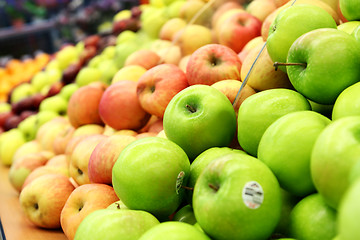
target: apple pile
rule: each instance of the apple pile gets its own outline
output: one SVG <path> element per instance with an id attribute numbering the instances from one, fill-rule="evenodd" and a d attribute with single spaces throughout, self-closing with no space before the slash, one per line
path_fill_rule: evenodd
<path id="1" fill-rule="evenodd" d="M 133 9 L 120 12 L 114 19 L 114 35 L 106 37 L 92 36 L 74 46 L 66 46 L 57 53 L 55 58 L 21 90 L 20 85 L 12 93 L 12 113 L 22 114 L 25 110 L 35 112 L 0 135 L 0 161 L 9 167 L 9 182 L 19 193 L 19 201 L 25 216 L 38 227 L 50 229 L 61 228 L 68 239 L 247 239 L 360 239 L 356 220 L 360 215 L 358 200 L 360 193 L 360 137 L 359 95 L 360 87 L 360 5 L 355 0 L 299 0 L 295 1 L 263 0 L 246 1 L 198 0 L 184 1 L 154 0 Z M 24 94 L 38 101 L 36 109 L 32 104 L 25 105 Z"/>

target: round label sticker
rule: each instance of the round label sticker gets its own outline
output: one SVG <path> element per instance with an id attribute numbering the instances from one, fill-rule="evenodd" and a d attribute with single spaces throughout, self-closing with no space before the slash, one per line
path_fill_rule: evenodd
<path id="1" fill-rule="evenodd" d="M 260 207 L 263 202 L 264 198 L 264 193 L 262 188 L 260 184 L 255 181 L 249 181 L 251 182 L 247 182 L 244 187 L 242 192 L 242 196 L 244 203 L 248 208 L 252 209 L 256 209 Z"/>
<path id="2" fill-rule="evenodd" d="M 184 177 L 185 177 L 185 173 L 186 172 L 182 171 L 178 174 L 176 181 L 176 193 L 179 194 L 180 189 L 182 185 Z"/>

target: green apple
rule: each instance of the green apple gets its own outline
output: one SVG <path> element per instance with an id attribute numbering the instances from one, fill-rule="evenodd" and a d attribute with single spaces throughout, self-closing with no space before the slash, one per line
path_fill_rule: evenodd
<path id="1" fill-rule="evenodd" d="M 350 183 L 349 178 L 350 173 L 353 167 L 359 159 L 360 141 L 358 134 L 360 130 L 360 116 L 347 116 L 349 117 L 344 117 L 330 123 L 319 135 L 313 147 L 310 165 L 312 179 L 317 190 L 324 198 L 325 202 L 335 209 L 337 209 L 343 195 Z"/>
<path id="2" fill-rule="evenodd" d="M 235 136 L 236 130 L 236 115 L 231 103 L 223 93 L 213 87 L 206 85 L 194 85 L 184 89 L 174 96 L 167 106 L 163 119 L 163 124 L 165 133 L 168 139 L 176 143 L 186 152 L 190 160 L 194 160 L 200 153 L 212 147 L 224 147 L 229 145 Z"/>
<path id="3" fill-rule="evenodd" d="M 310 160 L 313 147 L 317 138 L 326 126 L 331 123 L 331 120 L 316 112 L 312 111 L 299 111 L 284 115 L 271 124 L 264 133 L 260 141 L 258 149 L 258 159 L 264 162 L 273 172 L 277 178 L 282 188 L 297 196 L 304 197 L 316 191 L 315 187 L 311 178 L 310 167 Z"/>
<path id="4" fill-rule="evenodd" d="M 128 210 L 120 211 L 108 209 L 100 209 L 94 211 L 85 217 L 81 222 L 78 228 L 77 228 L 74 240 L 81 240 L 85 239 L 100 240 L 105 239 L 110 240 L 114 240 L 119 239 L 128 240 L 139 239 L 145 232 L 154 227 L 160 223 L 153 215 L 147 212 L 139 210 Z"/>
<path id="5" fill-rule="evenodd" d="M 77 52 L 79 55 L 84 51 L 85 47 L 85 42 L 83 41 L 78 41 L 80 42 L 76 43 L 75 47 L 77 51 Z"/>
<path id="6" fill-rule="evenodd" d="M 102 71 L 98 68 L 89 67 L 85 67 L 80 70 L 75 79 L 75 83 L 80 87 L 87 85 L 93 82 L 102 81 Z"/>
<path id="7" fill-rule="evenodd" d="M 288 54 L 287 63 L 302 63 L 298 65 L 287 66 L 287 72 L 290 80 L 295 89 L 309 99 L 320 104 L 333 104 L 341 92 L 349 86 L 359 81 L 360 77 L 360 45 L 354 37 L 340 30 L 327 28 L 312 30 L 303 35 L 296 40 L 291 47 Z"/>
<path id="8" fill-rule="evenodd" d="M 187 223 L 180 222 L 174 221 L 166 221 L 168 222 L 163 222 L 157 225 L 150 229 L 141 236 L 138 240 L 170 240 L 168 239 L 175 240 L 190 239 L 203 240 L 210 240 L 210 238 L 204 233 L 199 230 L 195 227 Z"/>
<path id="9" fill-rule="evenodd" d="M 6 102 L 0 102 L 0 113 L 3 113 L 11 111 L 11 104 Z"/>
<path id="10" fill-rule="evenodd" d="M 283 189 L 281 189 L 282 202 L 281 213 L 280 219 L 276 228 L 274 231 L 274 235 L 285 236 L 289 236 L 289 232 L 290 216 L 292 210 L 295 206 L 302 198 L 300 197 L 295 196 L 292 194 L 288 192 Z"/>
<path id="11" fill-rule="evenodd" d="M 123 19 L 126 19 L 131 17 L 131 11 L 129 9 L 125 9 L 123 10 L 122 10 L 115 14 L 113 18 L 113 22 L 119 21 Z"/>
<path id="12" fill-rule="evenodd" d="M 344 22 L 338 25 L 337 28 L 337 29 L 345 32 L 349 34 L 351 34 L 355 29 L 357 27 L 360 25 L 360 21 L 347 21 L 349 22 Z"/>
<path id="13" fill-rule="evenodd" d="M 66 101 L 69 101 L 70 98 L 75 91 L 79 88 L 78 84 L 74 83 L 71 83 L 66 85 L 60 90 L 59 95 L 59 96 L 63 97 Z"/>
<path id="14" fill-rule="evenodd" d="M 359 82 L 350 86 L 340 93 L 334 104 L 333 110 L 332 113 L 332 120 L 336 120 L 347 116 L 359 116 L 360 114 L 360 84 Z"/>
<path id="15" fill-rule="evenodd" d="M 105 57 L 105 59 L 113 59 L 115 55 L 116 50 L 116 46 L 114 46 L 110 45 L 110 46 L 105 47 L 101 53 L 101 55 Z"/>
<path id="16" fill-rule="evenodd" d="M 170 19 L 175 18 L 181 17 L 180 16 L 180 10 L 182 7 L 186 2 L 185 0 L 177 0 L 179 1 L 175 1 L 168 5 L 166 8 L 167 15 L 168 15 Z"/>
<path id="17" fill-rule="evenodd" d="M 96 68 L 97 68 L 98 65 L 104 60 L 105 60 L 105 56 L 99 55 L 97 55 L 93 57 L 88 63 L 87 67 Z"/>
<path id="18" fill-rule="evenodd" d="M 165 24 L 168 19 L 168 18 L 165 13 L 165 8 L 147 7 L 144 11 L 141 16 L 141 20 L 142 24 L 141 26 L 143 31 L 147 33 L 147 35 L 154 39 L 155 39 L 159 38 L 159 34 L 162 26 Z"/>
<path id="19" fill-rule="evenodd" d="M 287 113 L 307 110 L 311 110 L 310 104 L 304 96 L 294 90 L 286 89 L 271 89 L 269 90 L 261 91 L 246 98 L 241 105 L 238 112 L 238 141 L 241 147 L 248 153 L 254 156 L 257 156 L 258 146 L 261 138 L 266 129 L 276 120 Z"/>
<path id="20" fill-rule="evenodd" d="M 337 227 L 338 234 L 339 236 L 339 240 L 345 240 L 360 239 L 360 231 L 357 220 L 360 216 L 359 197 L 360 199 L 360 177 L 355 181 L 354 181 L 346 192 L 342 199 L 338 210 Z"/>
<path id="21" fill-rule="evenodd" d="M 34 86 L 30 83 L 29 83 L 26 82 L 19 85 L 14 88 L 11 94 L 11 103 L 15 103 L 27 97 L 34 95 L 36 92 L 36 90 Z"/>
<path id="22" fill-rule="evenodd" d="M 360 20 L 360 5 L 358 1 L 354 0 L 339 0 L 339 4 L 340 10 L 345 19 L 349 21 Z"/>
<path id="23" fill-rule="evenodd" d="M 59 117 L 60 116 L 57 112 L 50 110 L 45 110 L 38 112 L 36 115 L 37 119 L 36 120 L 36 124 L 35 126 L 36 130 L 42 126 L 44 124 L 55 118 Z"/>
<path id="24" fill-rule="evenodd" d="M 137 42 L 133 41 L 130 42 L 122 43 L 116 46 L 116 48 L 114 60 L 116 64 L 118 69 L 122 68 L 123 67 L 127 57 L 134 52 L 139 49 L 139 45 Z M 98 64 L 99 65 L 102 61 Z"/>
<path id="25" fill-rule="evenodd" d="M 20 122 L 17 128 L 22 131 L 23 134 L 27 142 L 35 139 L 36 135 L 37 128 L 36 127 L 37 116 L 36 115 L 32 115 L 28 117 Z"/>
<path id="26" fill-rule="evenodd" d="M 58 95 L 54 95 L 45 99 L 40 103 L 39 109 L 40 113 L 42 111 L 52 111 L 62 116 L 67 114 L 67 109 L 68 101 L 67 101 L 62 97 Z"/>
<path id="27" fill-rule="evenodd" d="M 359 20 L 359 24 L 351 33 L 351 35 L 354 36 L 357 41 L 360 42 L 360 22 Z"/>
<path id="28" fill-rule="evenodd" d="M 110 85 L 112 79 L 119 69 L 117 66 L 117 63 L 112 59 L 104 59 L 97 67 L 97 69 L 100 70 L 102 77 L 102 81 L 107 84 Z"/>
<path id="29" fill-rule="evenodd" d="M 331 105 L 317 103 L 308 99 L 309 102 L 311 106 L 312 111 L 318 112 L 326 117 L 331 119 L 332 118 L 333 104 L 329 104 Z"/>
<path id="30" fill-rule="evenodd" d="M 58 62 L 55 58 L 53 59 L 46 65 L 45 70 L 55 69 L 57 70 L 61 70 L 60 67 L 59 60 Z"/>
<path id="31" fill-rule="evenodd" d="M 3 165 L 8 166 L 10 166 L 13 162 L 13 157 L 17 149 L 23 145 L 26 141 L 25 137 L 20 129 L 16 128 L 11 129 L 11 130 L 4 132 L 0 135 L 0 161 Z"/>
<path id="32" fill-rule="evenodd" d="M 202 229 L 213 239 L 268 239 L 273 232 L 279 221 L 281 212 L 281 196 L 279 184 L 275 176 L 266 165 L 254 157 L 244 154 L 228 154 L 209 163 L 199 177 L 195 185 L 193 199 L 193 207 L 196 219 Z"/>
<path id="33" fill-rule="evenodd" d="M 59 50 L 55 56 L 55 59 L 58 61 L 59 69 L 62 70 L 66 69 L 69 65 L 79 59 L 79 54 L 76 47 L 71 45 L 69 45 Z"/>
<path id="34" fill-rule="evenodd" d="M 289 235 L 296 239 L 320 240 L 318 239 L 327 240 L 332 240 L 336 235 L 336 211 L 326 204 L 321 195 L 317 193 L 315 193 L 305 197 L 297 203 L 291 212 L 290 216 L 290 220 Z"/>
<path id="35" fill-rule="evenodd" d="M 183 222 L 194 225 L 197 222 L 194 214 L 192 206 L 188 204 L 184 206 L 176 212 L 172 220 L 175 221 Z"/>
<path id="36" fill-rule="evenodd" d="M 112 171 L 112 182 L 114 190 L 118 196 L 130 209 L 143 210 L 147 211 L 151 213 L 161 220 L 168 219 L 171 214 L 175 212 L 182 202 L 184 198 L 184 190 L 181 185 L 186 185 L 189 174 L 190 163 L 186 154 L 178 145 L 167 139 L 156 137 L 145 137 L 137 140 L 131 143 L 122 151 L 114 165 Z"/>
<path id="37" fill-rule="evenodd" d="M 34 89 L 38 92 L 40 92 L 41 89 L 46 86 L 48 82 L 48 78 L 46 73 L 45 71 L 41 71 L 37 73 L 36 73 L 31 80 L 31 85 L 33 85 Z M 51 70 L 53 70 L 52 68 Z"/>
<path id="38" fill-rule="evenodd" d="M 116 40 L 116 45 L 118 45 L 125 42 L 130 42 L 136 39 L 137 33 L 130 30 L 126 30 L 122 31 L 117 37 Z"/>
<path id="39" fill-rule="evenodd" d="M 227 147 L 213 147 L 204 151 L 196 157 L 190 166 L 190 175 L 187 186 L 190 188 L 194 188 L 196 182 L 203 170 L 210 162 L 222 156 L 235 153 L 246 154 L 244 151 Z M 192 202 L 193 191 L 187 191 L 186 193 L 187 201 L 191 204 Z"/>
<path id="40" fill-rule="evenodd" d="M 280 11 L 270 26 L 267 41 L 267 49 L 272 61 L 285 63 L 286 61 L 289 49 L 294 41 L 303 34 L 312 30 L 320 28 L 336 28 L 337 26 L 335 21 L 329 13 L 320 7 L 308 4 L 299 4 L 284 9 Z M 282 71 L 286 68 L 280 67 Z"/>

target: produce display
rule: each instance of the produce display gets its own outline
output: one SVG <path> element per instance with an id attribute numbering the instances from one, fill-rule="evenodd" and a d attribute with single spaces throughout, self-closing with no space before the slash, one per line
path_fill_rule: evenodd
<path id="1" fill-rule="evenodd" d="M 65 45 L 47 60 L 42 59 L 28 81 L 11 86 L 0 104 L 0 163 L 9 168 L 9 183 L 18 193 L 23 216 L 37 227 L 50 230 L 61 229 L 68 240 L 97 239 L 189 239 L 244 240 L 257 239 L 352 240 L 360 238 L 359 220 L 360 132 L 360 2 L 356 0 L 151 0 L 115 14 L 111 32 L 91 35 L 73 45 Z M 22 71 L 13 66 L 11 71 Z"/>

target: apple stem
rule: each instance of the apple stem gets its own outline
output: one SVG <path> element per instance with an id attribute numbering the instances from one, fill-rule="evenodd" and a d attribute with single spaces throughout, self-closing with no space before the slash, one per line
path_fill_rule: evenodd
<path id="1" fill-rule="evenodd" d="M 192 191 L 194 190 L 194 188 L 185 186 L 182 185 L 181 188 Z"/>
<path id="2" fill-rule="evenodd" d="M 196 111 L 196 109 L 192 106 L 187 104 L 186 107 L 191 113 L 195 113 Z"/>
<path id="3" fill-rule="evenodd" d="M 116 208 L 119 209 L 121 209 L 120 204 L 118 203 L 114 203 L 116 204 Z"/>
<path id="4" fill-rule="evenodd" d="M 302 66 L 306 67 L 308 65 L 305 63 L 286 63 L 278 62 L 274 62 L 273 66 L 275 67 L 275 71 L 277 71 L 279 66 Z"/>
<path id="5" fill-rule="evenodd" d="M 214 185 L 211 183 L 209 183 L 208 186 L 212 189 L 217 192 L 219 189 L 219 187 Z"/>

